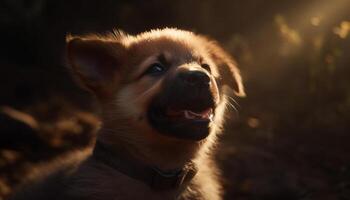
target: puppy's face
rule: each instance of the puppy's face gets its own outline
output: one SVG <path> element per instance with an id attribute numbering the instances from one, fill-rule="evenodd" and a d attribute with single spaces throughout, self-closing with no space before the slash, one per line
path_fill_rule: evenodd
<path id="1" fill-rule="evenodd" d="M 84 37 L 74 37 L 68 38 L 68 57 L 74 75 L 82 84 L 86 88 L 93 92 L 101 102 L 104 114 L 104 122 L 122 132 L 131 134 L 127 137 L 154 139 L 158 137 L 197 141 L 201 140 L 207 137 L 221 120 L 223 113 L 219 111 L 224 101 L 223 85 L 228 85 L 234 89 L 236 95 L 244 95 L 243 89 L 239 73 L 229 56 L 215 43 L 190 32 L 173 29 L 165 29 L 148 32 L 135 36 L 130 36 L 121 34 L 105 37 L 90 36 Z"/>

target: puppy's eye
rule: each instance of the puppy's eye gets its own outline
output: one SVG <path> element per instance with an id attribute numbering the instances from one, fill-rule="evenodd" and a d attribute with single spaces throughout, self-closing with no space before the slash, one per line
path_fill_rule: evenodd
<path id="1" fill-rule="evenodd" d="M 166 66 L 165 68 L 162 64 L 158 63 L 155 63 L 151 65 L 145 72 L 145 74 L 155 76 L 163 74 L 166 70 Z"/>
<path id="2" fill-rule="evenodd" d="M 201 64 L 201 67 L 205 69 L 209 72 L 211 72 L 210 66 L 209 65 L 204 63 L 205 64 Z"/>

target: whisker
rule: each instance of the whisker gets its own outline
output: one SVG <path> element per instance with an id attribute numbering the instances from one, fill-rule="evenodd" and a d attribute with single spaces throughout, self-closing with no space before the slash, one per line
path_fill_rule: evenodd
<path id="1" fill-rule="evenodd" d="M 240 106 L 237 101 L 233 98 L 229 96 L 228 95 L 229 100 L 231 100 L 236 106 L 240 107 Z"/>
<path id="2" fill-rule="evenodd" d="M 227 104 L 237 113 L 238 113 L 238 109 L 230 102 L 228 100 Z"/>

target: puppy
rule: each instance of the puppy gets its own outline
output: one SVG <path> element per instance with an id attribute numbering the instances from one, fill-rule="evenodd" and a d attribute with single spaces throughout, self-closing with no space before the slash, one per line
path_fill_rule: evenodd
<path id="1" fill-rule="evenodd" d="M 63 199 L 67 200 L 76 199 L 96 200 L 117 199 L 201 199 L 215 200 L 221 199 L 221 188 L 216 167 L 210 156 L 224 118 L 224 112 L 226 105 L 226 95 L 245 96 L 240 74 L 233 60 L 216 42 L 188 31 L 168 29 L 153 30 L 134 36 L 118 32 L 107 35 L 67 36 L 67 57 L 73 77 L 86 89 L 95 95 L 101 107 L 101 117 L 103 124 L 99 132 L 93 151 L 79 156 L 72 156 L 64 163 L 60 163 L 55 170 L 35 184 L 25 188 L 12 199 Z"/>

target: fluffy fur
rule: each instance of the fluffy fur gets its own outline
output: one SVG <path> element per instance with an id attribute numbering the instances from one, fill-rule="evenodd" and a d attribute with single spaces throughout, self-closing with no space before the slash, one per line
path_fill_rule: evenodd
<path id="1" fill-rule="evenodd" d="M 195 162 L 199 169 L 198 173 L 184 190 L 154 191 L 142 182 L 131 178 L 94 158 L 89 152 L 56 165 L 55 170 L 32 185 L 24 187 L 13 199 L 87 199 L 91 200 L 114 199 L 203 199 L 217 200 L 221 198 L 222 190 L 218 176 L 219 172 L 211 159 L 211 155 L 223 122 L 226 103 L 226 96 L 229 92 L 238 96 L 244 96 L 244 92 L 240 73 L 231 57 L 214 41 L 188 31 L 172 29 L 153 30 L 133 36 L 118 32 L 105 35 L 67 36 L 67 55 L 73 77 L 85 88 L 95 95 L 101 106 L 101 117 L 103 125 L 98 135 L 97 140 L 112 147 L 117 151 L 126 153 L 140 162 L 165 170 L 183 167 L 189 161 Z M 179 73 L 196 69 L 208 75 L 211 81 L 211 92 L 215 97 L 215 116 L 210 126 L 210 132 L 208 136 L 199 140 L 188 140 L 160 134 L 158 130 L 151 126 L 147 117 L 147 113 L 154 98 L 165 90 L 165 85 Z M 157 62 L 159 55 L 163 56 L 167 63 L 172 66 L 164 76 L 153 78 L 143 74 L 152 63 Z M 234 90 L 228 90 L 226 85 Z M 192 102 L 196 104 L 201 102 Z"/>

